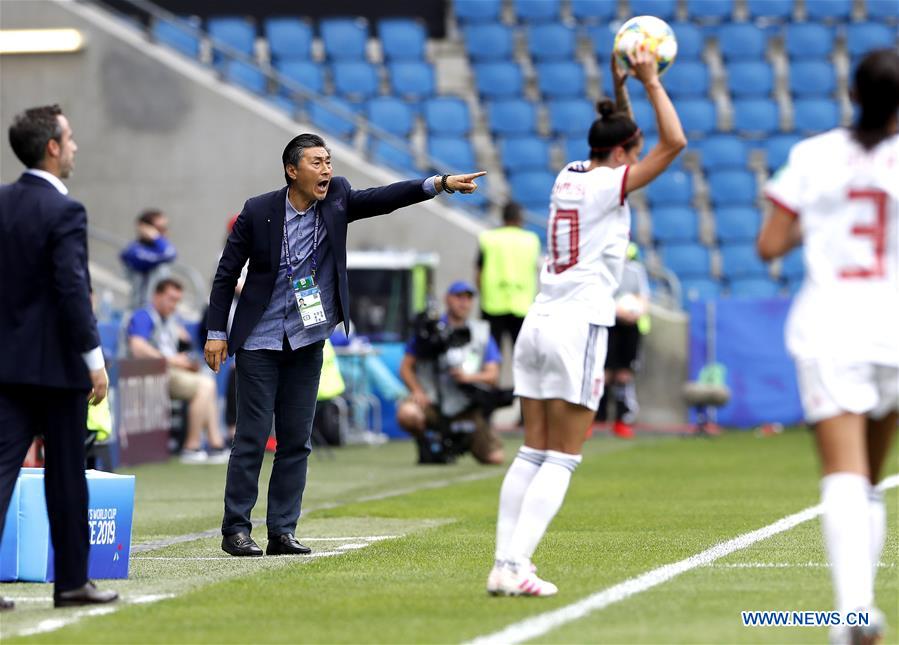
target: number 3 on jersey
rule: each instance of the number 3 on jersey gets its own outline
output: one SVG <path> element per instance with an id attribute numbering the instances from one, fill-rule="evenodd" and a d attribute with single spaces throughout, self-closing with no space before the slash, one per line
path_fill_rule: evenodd
<path id="1" fill-rule="evenodd" d="M 870 239 L 873 246 L 874 256 L 874 265 L 870 267 L 859 267 L 843 268 L 840 272 L 840 277 L 844 279 L 851 279 L 882 278 L 885 274 L 884 261 L 888 196 L 884 191 L 875 189 L 854 189 L 849 191 L 848 197 L 851 202 L 867 202 L 874 206 L 874 220 L 867 223 L 854 225 L 851 230 L 852 235 Z M 865 207 L 866 214 L 870 211 Z"/>
<path id="2" fill-rule="evenodd" d="M 551 273 L 560 274 L 577 264 L 579 257 L 579 216 L 577 210 L 556 210 L 550 222 L 549 240 L 550 246 L 551 262 L 549 268 Z"/>

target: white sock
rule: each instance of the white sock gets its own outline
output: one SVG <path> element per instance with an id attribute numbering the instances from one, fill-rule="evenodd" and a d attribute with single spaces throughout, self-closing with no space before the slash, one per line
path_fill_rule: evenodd
<path id="1" fill-rule="evenodd" d="M 499 506 L 496 534 L 496 548 L 495 557 L 498 562 L 506 559 L 510 540 L 520 513 L 523 498 L 532 480 L 539 470 L 546 456 L 545 451 L 522 446 L 509 468 L 503 482 L 500 493 Z"/>
<path id="2" fill-rule="evenodd" d="M 841 472 L 825 476 L 821 481 L 822 525 L 825 544 L 831 567 L 837 611 L 845 612 L 871 606 L 873 602 L 873 584 L 871 554 L 872 544 L 868 503 L 870 484 L 866 477 L 853 473 Z"/>
<path id="3" fill-rule="evenodd" d="M 515 561 L 530 560 L 549 525 L 561 506 L 568 488 L 572 473 L 581 461 L 581 455 L 568 454 L 556 451 L 547 450 L 545 460 L 531 482 L 522 500 L 520 514 L 510 541 L 507 553 L 509 559 Z"/>
<path id="4" fill-rule="evenodd" d="M 876 579 L 877 569 L 885 542 L 886 532 L 886 510 L 882 493 L 878 490 L 872 487 L 869 494 L 868 501 L 868 510 L 870 534 L 870 553 L 872 565 L 872 583 Z"/>

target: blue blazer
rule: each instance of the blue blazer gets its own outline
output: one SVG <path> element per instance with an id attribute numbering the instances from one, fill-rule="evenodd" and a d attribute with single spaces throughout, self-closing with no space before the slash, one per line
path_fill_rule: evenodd
<path id="1" fill-rule="evenodd" d="M 237 219 L 227 241 L 213 281 L 207 321 L 210 331 L 225 331 L 237 281 L 245 263 L 249 260 L 248 272 L 238 303 L 228 341 L 228 353 L 233 354 L 242 346 L 265 312 L 273 292 L 280 261 L 287 187 L 249 199 Z M 346 249 L 347 225 L 353 221 L 384 214 L 432 198 L 422 187 L 424 179 L 410 180 L 364 190 L 353 190 L 345 177 L 334 176 L 331 181 L 326 198 L 317 203 L 336 264 L 338 310 L 348 330 L 349 312 Z"/>
<path id="2" fill-rule="evenodd" d="M 16 183 L 0 186 L 0 383 L 36 385 L 89 391 L 91 383 L 81 354 L 101 345 L 91 305 L 87 253 L 87 215 L 83 205 L 62 194 L 45 179 L 25 173 Z"/>

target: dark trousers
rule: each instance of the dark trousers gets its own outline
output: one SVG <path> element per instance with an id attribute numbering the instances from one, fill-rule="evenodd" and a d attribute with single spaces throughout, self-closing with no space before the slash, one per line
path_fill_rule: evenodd
<path id="1" fill-rule="evenodd" d="M 84 470 L 87 409 L 87 392 L 36 386 L 0 385 L 0 539 L 11 497 L 22 463 L 35 436 L 43 434 L 45 454 L 45 494 L 54 554 L 55 590 L 62 593 L 86 584 L 89 552 L 88 493 Z"/>
<path id="2" fill-rule="evenodd" d="M 268 487 L 267 528 L 269 537 L 294 532 L 299 517 L 306 478 L 308 457 L 311 451 L 311 435 L 322 362 L 322 349 L 325 342 L 321 341 L 294 351 L 239 350 L 236 357 L 237 383 L 237 415 L 236 430 L 227 473 L 222 535 L 230 535 L 241 531 L 250 533 L 252 526 L 250 516 L 258 495 L 258 479 L 274 416 L 277 441 L 277 448 Z"/>
<path id="3" fill-rule="evenodd" d="M 490 324 L 491 335 L 501 349 L 503 342 L 503 335 L 508 335 L 513 345 L 517 339 L 525 318 L 510 314 L 492 315 L 482 311 L 482 318 Z"/>

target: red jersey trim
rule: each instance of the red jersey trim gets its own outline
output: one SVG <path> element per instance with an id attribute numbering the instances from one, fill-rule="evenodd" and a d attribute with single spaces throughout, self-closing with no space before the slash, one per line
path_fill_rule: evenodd
<path id="1" fill-rule="evenodd" d="M 770 194 L 765 194 L 766 198 L 773 204 L 779 207 L 790 215 L 795 218 L 799 218 L 799 213 L 795 210 L 787 205 L 786 204 Z"/>
<path id="2" fill-rule="evenodd" d="M 627 179 L 630 168 L 629 164 L 625 169 L 622 180 L 621 188 L 620 193 L 620 206 L 623 206 L 627 197 L 626 186 Z"/>

